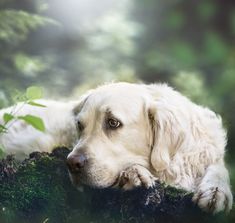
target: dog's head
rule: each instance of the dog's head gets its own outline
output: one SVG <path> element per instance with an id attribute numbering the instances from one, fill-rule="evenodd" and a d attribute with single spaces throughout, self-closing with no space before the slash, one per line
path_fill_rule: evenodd
<path id="1" fill-rule="evenodd" d="M 109 187 L 114 185 L 121 171 L 126 168 L 134 164 L 138 164 L 143 166 L 150 170 L 155 171 L 162 170 L 168 165 L 170 157 L 170 153 L 169 143 L 171 143 L 168 135 L 171 123 L 167 116 L 167 111 L 162 111 L 159 103 L 159 111 L 157 103 L 159 96 L 155 91 L 153 95 L 154 86 L 141 85 L 124 83 L 115 83 L 102 86 L 90 92 L 82 98 L 81 102 L 74 108 L 75 119 L 79 138 L 77 143 L 73 150 L 68 157 L 68 164 L 70 171 L 70 176 L 74 184 L 83 183 L 95 187 Z"/>

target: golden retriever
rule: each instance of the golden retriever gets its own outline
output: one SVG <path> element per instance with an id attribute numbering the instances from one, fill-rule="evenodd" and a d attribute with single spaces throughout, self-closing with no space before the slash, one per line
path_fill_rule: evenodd
<path id="1" fill-rule="evenodd" d="M 193 200 L 204 210 L 216 213 L 223 210 L 228 211 L 232 208 L 233 199 L 230 187 L 228 172 L 224 164 L 224 157 L 226 142 L 226 133 L 222 126 L 221 118 L 207 108 L 197 105 L 165 84 L 154 84 L 150 85 L 123 83 L 111 83 L 99 87 L 86 93 L 79 102 L 69 102 L 63 103 L 48 101 L 45 108 L 33 108 L 28 105 L 20 112 L 24 114 L 30 113 L 40 116 L 46 124 L 46 132 L 42 133 L 35 130 L 21 122 L 14 124 L 8 132 L 0 137 L 0 144 L 4 145 L 7 153 L 28 153 L 34 150 L 49 151 L 56 145 L 74 146 L 67 159 L 71 181 L 76 185 L 83 183 L 97 188 L 118 187 L 129 189 L 142 185 L 148 188 L 154 186 L 156 179 L 173 186 L 194 192 Z M 9 110 L 1 111 L 0 115 Z"/>
<path id="2" fill-rule="evenodd" d="M 224 165 L 224 156 L 226 141 L 226 134 L 222 126 L 220 117 L 208 109 L 195 104 L 165 84 L 144 85 L 123 83 L 114 83 L 99 87 L 85 95 L 78 106 L 74 110 L 75 117 L 79 134 L 79 140 L 68 158 L 71 179 L 76 185 L 80 181 L 94 187 L 110 187 L 117 185 L 127 189 L 142 185 L 149 187 L 153 186 L 156 178 L 170 185 L 195 192 L 193 200 L 204 210 L 216 213 L 222 210 L 230 210 L 232 206 L 232 196 L 230 188 L 228 172 Z"/>

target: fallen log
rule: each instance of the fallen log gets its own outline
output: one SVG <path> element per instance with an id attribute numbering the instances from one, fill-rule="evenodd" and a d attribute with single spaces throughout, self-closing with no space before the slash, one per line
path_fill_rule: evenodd
<path id="1" fill-rule="evenodd" d="M 80 191 L 71 185 L 66 167 L 65 160 L 69 151 L 67 148 L 57 148 L 51 154 L 34 152 L 30 154 L 29 158 L 21 162 L 16 161 L 13 156 L 8 156 L 0 162 L 0 223 L 9 223 L 29 222 L 40 223 L 52 222 L 61 223 L 84 223 L 88 222 L 99 223 L 117 223 L 121 222 L 150 223 L 167 223 L 190 222 L 194 223 L 213 222 L 235 222 L 235 215 L 233 211 L 230 215 L 221 214 L 214 216 L 204 213 L 195 205 L 191 202 L 192 194 L 185 191 L 173 188 L 157 182 L 155 188 L 147 189 L 141 187 L 130 191 L 124 191 L 116 189 L 96 189 L 85 187 Z"/>

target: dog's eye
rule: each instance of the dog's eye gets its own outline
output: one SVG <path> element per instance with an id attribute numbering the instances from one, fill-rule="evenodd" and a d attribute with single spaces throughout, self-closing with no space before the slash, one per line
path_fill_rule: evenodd
<path id="1" fill-rule="evenodd" d="M 80 132 L 84 129 L 84 127 L 80 121 L 77 121 L 77 127 Z"/>
<path id="2" fill-rule="evenodd" d="M 119 127 L 120 127 L 121 123 L 117 120 L 113 118 L 109 118 L 111 119 L 108 119 L 108 124 L 111 129 L 115 129 Z"/>

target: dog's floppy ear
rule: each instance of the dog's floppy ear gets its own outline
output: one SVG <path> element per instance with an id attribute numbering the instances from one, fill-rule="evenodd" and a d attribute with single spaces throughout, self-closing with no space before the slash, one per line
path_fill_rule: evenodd
<path id="1" fill-rule="evenodd" d="M 87 100 L 94 90 L 89 90 L 89 91 L 81 96 L 80 97 L 78 101 L 74 102 L 73 103 L 73 111 L 74 115 L 78 114 L 79 113 L 86 102 Z"/>
<path id="2" fill-rule="evenodd" d="M 165 101 L 157 100 L 150 105 L 150 107 L 148 111 L 148 115 L 152 130 L 152 135 L 153 139 L 152 140 L 150 160 L 152 167 L 157 171 L 162 171 L 168 167 L 172 158 L 181 144 L 184 138 L 184 134 L 181 127 L 174 110 L 176 108 L 171 108 L 170 104 Z"/>

